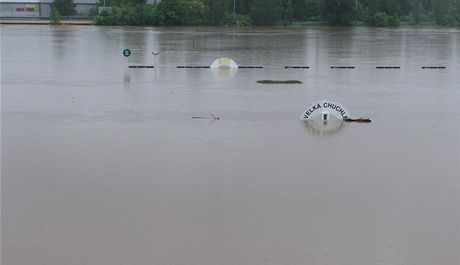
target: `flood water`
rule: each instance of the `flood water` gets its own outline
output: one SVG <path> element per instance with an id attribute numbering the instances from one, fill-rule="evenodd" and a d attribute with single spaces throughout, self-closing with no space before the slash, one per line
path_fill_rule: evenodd
<path id="1" fill-rule="evenodd" d="M 132 265 L 299 265 L 304 264 L 333 265 L 407 265 L 460 264 L 460 29 L 346 29 L 342 28 L 292 29 L 148 28 L 73 26 L 5 26 L 1 25 L 1 170 L 2 242 L 1 263 L 5 265 L 85 265 L 89 264 Z M 324 98 L 334 99 L 344 104 L 355 117 L 368 116 L 374 121 L 369 124 L 309 124 L 298 120 L 306 105 Z M 233 76 L 213 75 L 209 69 L 176 69 L 177 65 L 209 65 L 218 57 L 230 57 L 240 65 L 262 65 L 265 69 L 241 69 Z M 255 82 L 260 79 L 301 80 L 302 85 L 260 85 Z M 128 69 L 127 65 L 155 65 L 154 51 L 160 52 L 156 59 L 157 69 Z M 128 47 L 134 52 L 127 62 L 121 53 Z M 310 69 L 283 69 L 290 65 L 308 65 Z M 217 115 L 221 120 L 191 118 Z M 356 69 L 331 69 L 330 66 L 352 66 Z M 447 69 L 422 69 L 423 66 L 443 66 Z M 401 69 L 377 69 L 378 66 L 397 66 Z"/>

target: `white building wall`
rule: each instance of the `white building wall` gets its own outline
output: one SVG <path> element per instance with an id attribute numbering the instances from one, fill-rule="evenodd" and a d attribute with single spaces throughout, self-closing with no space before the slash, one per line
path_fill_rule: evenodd
<path id="1" fill-rule="evenodd" d="M 8 3 L 0 2 L 0 17 L 39 17 L 40 15 L 40 7 L 38 3 Z"/>
<path id="2" fill-rule="evenodd" d="M 1 1 L 0 4 L 0 18 L 14 18 L 12 17 L 23 18 L 43 17 L 45 18 L 50 17 L 51 11 L 51 3 L 42 2 L 40 3 L 17 3 Z M 91 9 L 96 7 L 95 0 L 94 3 L 75 3 L 75 8 L 78 14 L 82 13 L 85 15 L 87 15 Z"/>
<path id="3" fill-rule="evenodd" d="M 0 17 L 16 17 L 20 18 L 35 17 L 50 17 L 51 9 L 51 5 L 55 0 L 0 0 Z M 75 8 L 78 14 L 83 13 L 87 15 L 91 9 L 96 7 L 97 0 L 74 0 Z M 156 4 L 160 2 L 160 0 L 147 0 L 147 4 Z"/>

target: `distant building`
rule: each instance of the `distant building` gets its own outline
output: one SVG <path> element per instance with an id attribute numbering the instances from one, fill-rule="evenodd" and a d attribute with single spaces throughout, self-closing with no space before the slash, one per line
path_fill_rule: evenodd
<path id="1" fill-rule="evenodd" d="M 0 18 L 49 18 L 51 11 L 51 5 L 55 0 L 0 0 Z M 82 14 L 87 15 L 91 9 L 97 7 L 97 0 L 73 0 L 75 8 L 78 14 Z M 160 2 L 160 0 L 147 0 L 146 2 L 149 4 L 155 4 Z"/>
<path id="2" fill-rule="evenodd" d="M 51 5 L 55 0 L 0 0 L 0 18 L 49 18 L 51 10 Z M 78 14 L 87 14 L 91 9 L 96 7 L 97 0 L 73 0 L 75 8 Z"/>

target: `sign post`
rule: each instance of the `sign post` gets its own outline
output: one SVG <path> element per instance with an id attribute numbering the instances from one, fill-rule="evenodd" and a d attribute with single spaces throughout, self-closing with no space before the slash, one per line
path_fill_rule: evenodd
<path id="1" fill-rule="evenodd" d="M 129 57 L 131 54 L 131 50 L 129 49 L 125 49 L 123 50 L 123 54 L 125 57 Z"/>
<path id="2" fill-rule="evenodd" d="M 122 53 L 125 59 L 124 62 L 125 60 L 125 67 L 128 68 L 129 59 L 128 58 L 131 54 L 131 50 L 127 48 L 123 50 Z"/>
<path id="3" fill-rule="evenodd" d="M 151 53 L 154 55 L 155 61 L 153 62 L 155 62 L 154 66 L 156 69 L 156 56 L 159 55 L 159 52 L 156 51 Z"/>
<path id="4" fill-rule="evenodd" d="M 156 80 L 157 68 L 157 60 L 156 58 L 158 54 L 159 56 L 159 52 L 158 51 L 155 51 L 151 53 L 153 54 L 155 59 L 154 60 L 154 66 L 155 78 Z"/>

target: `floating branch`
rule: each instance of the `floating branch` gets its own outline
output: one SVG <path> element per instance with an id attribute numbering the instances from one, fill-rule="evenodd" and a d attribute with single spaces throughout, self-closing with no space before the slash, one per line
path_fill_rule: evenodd
<path id="1" fill-rule="evenodd" d="M 362 118 L 345 118 L 344 121 L 347 122 L 355 122 L 364 123 L 368 123 L 372 122 L 370 118 L 364 117 L 360 117 Z"/>
<path id="2" fill-rule="evenodd" d="M 205 119 L 216 120 L 220 120 L 220 117 L 218 117 L 213 114 L 209 115 L 212 117 L 208 117 L 196 116 L 192 117 L 192 119 Z"/>

